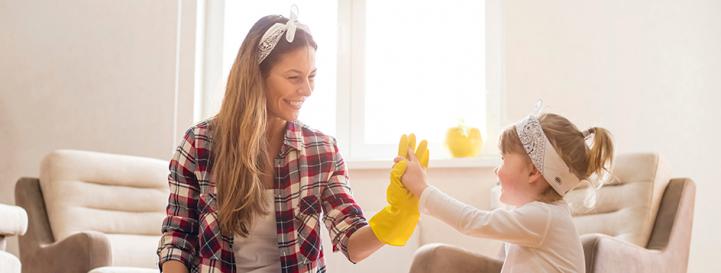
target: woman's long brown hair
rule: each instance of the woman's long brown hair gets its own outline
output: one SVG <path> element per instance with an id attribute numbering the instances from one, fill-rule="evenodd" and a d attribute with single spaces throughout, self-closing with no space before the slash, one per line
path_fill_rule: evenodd
<path id="1" fill-rule="evenodd" d="M 238 234 L 244 237 L 248 235 L 254 215 L 262 215 L 268 213 L 268 208 L 264 207 L 262 178 L 263 173 L 272 171 L 272 166 L 266 134 L 268 118 L 264 81 L 273 65 L 285 54 L 294 50 L 308 46 L 316 49 L 317 47 L 310 34 L 298 28 L 293 43 L 288 43 L 283 36 L 268 57 L 259 66 L 258 61 L 258 44 L 265 31 L 275 23 L 285 23 L 289 20 L 282 16 L 273 15 L 263 17 L 255 23 L 246 36 L 231 68 L 222 105 L 211 126 L 213 130 L 212 163 L 212 174 L 216 184 L 218 207 L 218 219 L 222 234 Z"/>

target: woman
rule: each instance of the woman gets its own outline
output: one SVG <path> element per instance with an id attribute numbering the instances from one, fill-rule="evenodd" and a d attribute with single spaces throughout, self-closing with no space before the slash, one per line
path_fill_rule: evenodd
<path id="1" fill-rule="evenodd" d="M 217 115 L 190 128 L 170 162 L 169 188 L 170 194 L 158 250 L 160 270 L 164 272 L 325 272 L 320 236 L 320 221 L 324 223 L 330 234 L 334 251 L 340 251 L 352 262 L 360 262 L 385 244 L 402 245 L 407 241 L 418 220 L 418 213 L 399 212 L 398 206 L 417 206 L 417 200 L 402 188 L 399 177 L 395 177 L 387 191 L 394 196 L 390 205 L 374 216 L 369 225 L 352 196 L 345 165 L 334 139 L 297 122 L 298 113 L 305 99 L 312 94 L 314 84 L 316 44 L 305 26 L 299 24 L 292 12 L 290 19 L 280 16 L 265 16 L 254 24 L 244 40 L 230 73 L 222 106 Z"/>

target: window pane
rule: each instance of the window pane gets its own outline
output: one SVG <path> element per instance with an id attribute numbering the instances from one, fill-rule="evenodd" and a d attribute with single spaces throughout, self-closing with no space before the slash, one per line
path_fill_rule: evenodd
<path id="1" fill-rule="evenodd" d="M 364 140 L 365 144 L 389 144 L 397 142 L 398 135 L 412 131 L 435 144 L 443 143 L 447 128 L 455 126 L 462 120 L 468 125 L 480 128 L 486 137 L 486 126 L 485 75 L 484 2 L 475 0 L 418 1 L 404 0 L 389 1 L 368 0 L 366 8 L 366 53 L 365 125 Z"/>
<path id="2" fill-rule="evenodd" d="M 295 3 L 299 9 L 298 20 L 309 27 L 318 46 L 316 54 L 316 64 L 317 70 L 316 85 L 312 96 L 307 99 L 301 111 L 299 119 L 311 127 L 332 135 L 336 135 L 336 82 L 337 52 L 337 5 L 335 1 L 312 1 L 267 0 L 263 1 L 225 1 L 223 56 L 223 74 L 225 79 L 228 74 L 242 42 L 251 26 L 259 19 L 265 15 L 278 14 L 288 17 L 291 4 Z"/>

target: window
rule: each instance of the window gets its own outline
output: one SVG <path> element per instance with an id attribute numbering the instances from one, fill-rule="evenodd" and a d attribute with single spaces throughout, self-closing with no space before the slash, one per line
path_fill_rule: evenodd
<path id="1" fill-rule="evenodd" d="M 362 94 L 363 108 L 353 112 L 363 126 L 352 126 L 352 155 L 358 155 L 363 158 L 371 158 L 377 156 L 392 157 L 395 150 L 392 145 L 397 142 L 398 136 L 405 132 L 411 132 L 428 139 L 436 156 L 444 156 L 443 142 L 447 128 L 455 126 L 462 120 L 469 125 L 485 128 L 485 48 L 483 16 L 484 12 L 484 1 L 464 0 L 440 1 L 423 1 L 401 0 L 393 1 L 367 0 L 363 19 L 365 28 L 364 47 L 361 68 L 366 71 L 358 79 L 366 84 L 364 90 L 352 90 L 358 94 Z M 363 149 L 353 150 L 355 146 Z"/>
<path id="2" fill-rule="evenodd" d="M 222 26 L 209 26 L 205 29 L 222 27 L 222 34 L 215 40 L 222 40 L 222 69 L 218 69 L 224 82 L 240 45 L 248 30 L 257 19 L 267 14 L 281 14 L 286 16 L 292 3 L 299 5 L 299 20 L 309 26 L 319 46 L 316 56 L 318 71 L 315 93 L 306 101 L 299 120 L 337 138 L 346 157 L 352 160 L 382 159 L 387 160 L 393 157 L 398 137 L 403 133 L 414 132 L 420 137 L 428 139 L 432 150 L 432 158 L 446 158 L 450 155 L 443 146 L 446 130 L 463 122 L 467 125 L 479 128 L 487 144 L 494 145 L 498 127 L 499 102 L 497 88 L 489 88 L 486 69 L 489 65 L 487 51 L 485 2 L 472 0 L 419 1 L 403 0 L 386 1 L 377 0 L 301 1 L 281 0 L 268 0 L 260 2 L 238 1 L 225 1 L 223 7 L 209 8 L 208 17 L 223 13 Z M 217 112 L 223 93 L 205 91 L 204 117 Z M 217 47 L 215 51 L 206 48 L 207 57 L 218 56 Z"/>

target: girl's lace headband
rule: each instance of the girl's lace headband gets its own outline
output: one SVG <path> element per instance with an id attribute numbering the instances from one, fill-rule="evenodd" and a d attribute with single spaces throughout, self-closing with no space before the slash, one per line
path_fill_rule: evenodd
<path id="1" fill-rule="evenodd" d="M 292 43 L 294 39 L 297 27 L 309 33 L 308 27 L 302 24 L 297 21 L 298 13 L 298 7 L 292 4 L 289 19 L 286 24 L 276 23 L 267 30 L 262 37 L 258 45 L 258 64 L 262 63 L 270 54 L 285 32 L 285 38 L 288 43 Z"/>
<path id="2" fill-rule="evenodd" d="M 519 138 L 525 150 L 531 159 L 532 163 L 541 173 L 546 180 L 556 192 L 563 196 L 581 182 L 580 179 L 572 172 L 552 145 L 545 134 L 537 117 L 540 112 L 543 105 L 542 101 L 538 101 L 535 112 L 516 123 L 515 127 Z"/>

